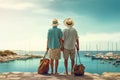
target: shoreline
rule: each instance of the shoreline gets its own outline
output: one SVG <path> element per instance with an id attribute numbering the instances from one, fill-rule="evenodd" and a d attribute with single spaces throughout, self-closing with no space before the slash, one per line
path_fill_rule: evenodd
<path id="1" fill-rule="evenodd" d="M 42 58 L 44 56 L 36 55 L 30 55 L 27 54 L 23 55 L 12 55 L 4 56 L 0 56 L 0 63 L 9 62 L 10 61 L 21 60 L 25 60 L 35 58 Z"/>
<path id="2" fill-rule="evenodd" d="M 86 72 L 85 71 L 85 75 L 83 76 L 78 76 L 70 75 L 66 76 L 65 74 L 61 73 L 58 75 L 41 75 L 36 73 L 38 72 L 2 72 L 4 73 L 0 73 L 0 80 L 120 80 L 120 72 L 105 72 L 101 75 L 95 73 L 93 74 Z"/>

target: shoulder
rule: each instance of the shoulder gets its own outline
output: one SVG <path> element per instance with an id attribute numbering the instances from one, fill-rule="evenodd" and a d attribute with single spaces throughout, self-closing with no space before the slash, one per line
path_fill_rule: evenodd
<path id="1" fill-rule="evenodd" d="M 59 28 L 57 28 L 58 32 L 62 32 L 63 31 Z"/>
<path id="2" fill-rule="evenodd" d="M 74 28 L 72 28 L 72 31 L 76 32 L 78 31 Z"/>
<path id="3" fill-rule="evenodd" d="M 68 29 L 63 29 L 63 33 L 64 32 L 68 31 Z"/>
<path id="4" fill-rule="evenodd" d="M 51 27 L 49 30 L 48 28 L 48 34 L 54 31 L 52 29 Z"/>
<path id="5" fill-rule="evenodd" d="M 60 28 L 56 28 L 60 31 L 62 30 Z"/>
<path id="6" fill-rule="evenodd" d="M 74 28 L 71 29 L 76 31 L 76 29 Z"/>
<path id="7" fill-rule="evenodd" d="M 52 31 L 52 28 L 51 28 L 49 29 L 48 30 L 48 31 Z"/>

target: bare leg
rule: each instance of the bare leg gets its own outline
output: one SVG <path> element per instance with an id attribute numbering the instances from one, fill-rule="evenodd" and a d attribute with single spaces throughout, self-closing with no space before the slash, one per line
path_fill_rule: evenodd
<path id="1" fill-rule="evenodd" d="M 64 63 L 66 71 L 66 75 L 68 75 L 68 59 L 64 59 Z"/>
<path id="2" fill-rule="evenodd" d="M 57 60 L 59 59 L 55 60 L 55 72 L 57 75 L 58 72 L 58 68 L 59 60 Z"/>
<path id="3" fill-rule="evenodd" d="M 74 74 L 72 73 L 73 71 L 74 63 L 74 59 L 71 59 L 71 74 Z"/>
<path id="4" fill-rule="evenodd" d="M 53 71 L 54 65 L 54 61 L 55 60 L 51 59 L 51 74 L 53 74 L 53 73 L 54 69 Z"/>

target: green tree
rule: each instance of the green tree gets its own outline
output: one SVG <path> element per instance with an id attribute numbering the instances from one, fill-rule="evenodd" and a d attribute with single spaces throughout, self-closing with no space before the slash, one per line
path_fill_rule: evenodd
<path id="1" fill-rule="evenodd" d="M 16 55 L 16 53 L 14 53 L 14 52 L 9 50 L 5 50 L 4 53 L 4 54 L 11 55 Z"/>
<path id="2" fill-rule="evenodd" d="M 0 51 L 0 56 L 2 56 L 3 52 L 4 51 Z"/>

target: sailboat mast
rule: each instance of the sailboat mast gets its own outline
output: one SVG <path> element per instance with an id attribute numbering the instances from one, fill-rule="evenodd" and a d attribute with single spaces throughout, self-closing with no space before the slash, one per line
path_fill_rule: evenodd
<path id="1" fill-rule="evenodd" d="M 112 51 L 111 51 L 113 54 L 114 56 L 113 45 L 113 41 L 112 44 Z"/>
<path id="2" fill-rule="evenodd" d="M 116 55 L 117 53 L 117 41 L 116 43 Z"/>
<path id="3" fill-rule="evenodd" d="M 98 44 L 96 44 L 97 53 L 98 55 Z"/>
<path id="4" fill-rule="evenodd" d="M 87 43 L 86 45 L 86 54 L 87 52 Z"/>
<path id="5" fill-rule="evenodd" d="M 109 51 L 109 40 L 108 42 L 108 53 Z"/>

